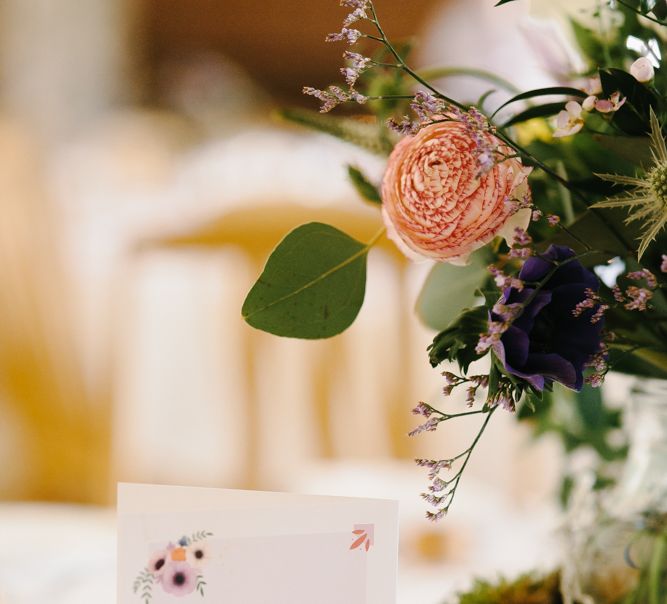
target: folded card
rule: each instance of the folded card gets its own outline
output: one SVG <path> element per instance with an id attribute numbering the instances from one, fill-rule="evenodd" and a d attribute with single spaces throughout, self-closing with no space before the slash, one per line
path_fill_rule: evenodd
<path id="1" fill-rule="evenodd" d="M 118 490 L 118 604 L 180 604 L 208 602 L 242 604 L 393 604 L 396 600 L 396 579 L 398 540 L 398 505 L 396 501 L 301 495 L 253 491 L 129 484 L 120 484 Z"/>

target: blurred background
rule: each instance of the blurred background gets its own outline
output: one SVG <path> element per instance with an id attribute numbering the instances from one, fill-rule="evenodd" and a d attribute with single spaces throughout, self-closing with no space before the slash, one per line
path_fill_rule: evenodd
<path id="1" fill-rule="evenodd" d="M 252 330 L 240 318 L 241 303 L 272 248 L 292 226 L 321 219 L 364 239 L 376 230 L 380 213 L 360 202 L 346 180 L 346 163 L 356 163 L 379 180 L 381 161 L 345 144 L 272 120 L 272 109 L 283 106 L 315 106 L 299 92 L 304 84 L 322 87 L 338 79 L 343 47 L 322 42 L 326 33 L 338 30 L 345 13 L 336 0 L 58 0 L 3 0 L 0 9 L 0 449 L 4 462 L 0 479 L 0 604 L 113 601 L 114 563 L 113 504 L 118 480 L 395 498 L 402 501 L 400 602 L 437 602 L 478 574 L 511 573 L 553 560 L 552 536 L 558 520 L 556 497 L 562 454 L 555 440 L 533 441 L 527 428 L 508 416 L 497 417 L 475 455 L 449 519 L 437 526 L 426 523 L 419 494 L 426 482 L 413 457 L 448 455 L 466 447 L 475 426 L 462 424 L 414 440 L 405 436 L 416 422 L 409 412 L 419 400 L 440 402 L 442 377 L 428 366 L 425 350 L 433 335 L 413 314 L 414 302 L 429 266 L 408 264 L 387 242 L 371 253 L 367 297 L 358 321 L 346 334 L 328 341 L 308 342 L 280 339 Z M 413 59 L 419 65 L 486 67 L 522 87 L 550 83 L 571 58 L 563 47 L 537 48 L 534 37 L 548 25 L 531 20 L 527 1 L 493 10 L 491 0 L 378 0 L 379 14 L 390 37 L 422 36 Z M 472 98 L 481 84 L 453 77 L 442 84 L 450 94 Z"/>

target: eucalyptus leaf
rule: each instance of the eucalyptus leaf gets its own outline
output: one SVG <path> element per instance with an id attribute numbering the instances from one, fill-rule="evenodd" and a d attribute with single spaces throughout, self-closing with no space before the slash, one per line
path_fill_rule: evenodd
<path id="1" fill-rule="evenodd" d="M 460 314 L 464 308 L 472 307 L 476 300 L 475 291 L 479 289 L 487 275 L 485 258 L 483 253 L 479 252 L 472 256 L 469 264 L 465 266 L 455 266 L 445 263 L 435 264 L 429 274 L 422 288 L 416 303 L 416 312 L 424 324 L 431 328 L 439 331 L 444 329 L 452 323 Z"/>
<path id="2" fill-rule="evenodd" d="M 248 294 L 242 308 L 242 316 L 253 327 L 279 336 L 309 339 L 327 338 L 338 334 L 351 325 L 362 306 L 365 290 L 367 254 L 370 246 L 354 239 L 334 227 L 321 223 L 313 222 L 296 228 L 283 239 L 270 256 L 261 275 Z"/>

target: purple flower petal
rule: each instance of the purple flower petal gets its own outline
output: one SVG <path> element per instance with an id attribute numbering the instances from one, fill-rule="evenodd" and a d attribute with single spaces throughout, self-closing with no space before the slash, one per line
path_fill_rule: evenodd
<path id="1" fill-rule="evenodd" d="M 586 290 L 598 291 L 600 283 L 594 273 L 586 268 L 577 260 L 573 259 L 562 265 L 556 264 L 574 257 L 574 251 L 567 247 L 552 245 L 543 254 L 527 259 L 519 275 L 520 279 L 526 282 L 538 282 L 550 275 L 539 291 L 532 287 L 526 287 L 521 291 L 511 288 L 504 291 L 501 300 L 507 304 L 526 304 L 523 312 L 503 334 L 500 341 L 494 347 L 494 352 L 508 372 L 524 379 L 539 391 L 555 381 L 579 391 L 583 385 L 583 371 L 586 363 L 600 348 L 603 320 L 593 325 L 590 320 L 598 307 L 587 309 L 576 318 L 573 314 L 575 307 L 587 297 Z"/>

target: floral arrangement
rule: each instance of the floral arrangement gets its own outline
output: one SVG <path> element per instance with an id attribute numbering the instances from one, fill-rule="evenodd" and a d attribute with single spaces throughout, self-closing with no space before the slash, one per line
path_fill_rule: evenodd
<path id="1" fill-rule="evenodd" d="M 366 116 L 326 115 L 293 110 L 284 116 L 339 137 L 386 157 L 386 168 L 381 183 L 374 183 L 356 167 L 349 166 L 349 176 L 362 198 L 378 207 L 384 226 L 369 242 L 360 242 L 328 224 L 312 223 L 297 227 L 277 246 L 245 301 L 241 314 L 250 325 L 280 336 L 323 339 L 340 333 L 354 321 L 364 299 L 367 254 L 385 233 L 408 258 L 435 262 L 424 290 L 451 292 L 448 307 L 421 313 L 423 321 L 440 329 L 427 352 L 431 366 L 454 363 L 442 373 L 444 395 L 465 388 L 468 408 L 451 414 L 422 401 L 413 410 L 423 421 L 411 434 L 437 430 L 441 423 L 472 415 L 480 416 L 480 429 L 469 448 L 449 458 L 416 460 L 428 473 L 430 484 L 423 496 L 431 507 L 426 516 L 437 521 L 448 512 L 471 454 L 496 410 L 539 415 L 556 389 L 568 390 L 589 401 L 610 370 L 648 377 L 667 377 L 667 148 L 665 141 L 667 75 L 661 68 L 663 42 L 667 37 L 667 3 L 642 0 L 599 1 L 590 12 L 591 27 L 573 19 L 570 24 L 588 67 L 583 73 L 570 73 L 555 86 L 520 92 L 498 77 L 478 70 L 470 74 L 511 91 L 511 98 L 499 102 L 494 88 L 473 103 L 451 98 L 437 84 L 448 69 L 419 70 L 409 63 L 409 45 L 393 42 L 383 29 L 374 0 L 340 0 L 349 11 L 341 30 L 328 36 L 327 41 L 348 44 L 341 73 L 346 83 L 321 90 L 305 87 L 304 92 L 320 101 L 322 114 L 345 104 Z M 514 0 L 500 0 L 497 10 Z"/>
<path id="2" fill-rule="evenodd" d="M 206 541 L 214 534 L 207 531 L 199 531 L 189 536 L 183 536 L 176 543 L 170 542 L 163 548 L 154 552 L 151 556 L 146 566 L 138 575 L 133 584 L 133 591 L 140 597 L 144 604 L 148 604 L 151 600 L 154 586 L 159 585 L 165 593 L 178 597 L 183 597 L 195 592 L 204 598 L 204 588 L 206 584 L 202 570 L 209 560 L 209 552 Z"/>

